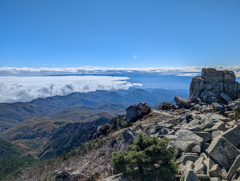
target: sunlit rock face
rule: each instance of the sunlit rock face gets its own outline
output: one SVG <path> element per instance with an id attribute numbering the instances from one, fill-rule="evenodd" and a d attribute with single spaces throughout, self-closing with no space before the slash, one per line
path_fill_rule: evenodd
<path id="1" fill-rule="evenodd" d="M 201 76 L 197 76 L 192 79 L 190 86 L 190 90 L 189 99 L 193 102 L 203 102 L 210 103 L 215 102 L 224 103 L 236 100 L 236 99 L 240 98 L 240 82 L 236 82 L 236 77 L 233 71 L 226 70 L 222 71 L 219 71 L 213 68 L 203 68 L 201 74 Z"/>

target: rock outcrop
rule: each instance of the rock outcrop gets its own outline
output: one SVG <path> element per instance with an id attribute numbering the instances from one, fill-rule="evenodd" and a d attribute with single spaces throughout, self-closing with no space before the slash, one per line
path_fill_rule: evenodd
<path id="1" fill-rule="evenodd" d="M 126 119 L 132 121 L 136 121 L 136 120 L 141 118 L 145 115 L 146 115 L 151 112 L 151 108 L 145 103 L 138 103 L 140 104 L 136 104 L 131 106 L 126 109 L 127 114 L 126 115 Z"/>
<path id="2" fill-rule="evenodd" d="M 196 102 L 200 103 L 202 102 L 211 103 L 216 102 L 221 103 L 233 101 L 239 98 L 240 98 L 240 83 L 236 82 L 236 78 L 234 72 L 229 70 L 219 71 L 213 68 L 203 68 L 202 71 L 201 76 L 197 76 L 192 79 L 190 86 L 190 91 L 189 98 L 191 102 Z"/>

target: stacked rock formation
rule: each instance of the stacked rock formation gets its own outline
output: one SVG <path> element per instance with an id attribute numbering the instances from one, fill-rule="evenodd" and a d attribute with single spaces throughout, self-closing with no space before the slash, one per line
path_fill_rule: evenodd
<path id="1" fill-rule="evenodd" d="M 236 82 L 236 77 L 233 71 L 226 70 L 222 71 L 219 71 L 213 68 L 203 68 L 202 71 L 201 76 L 197 76 L 192 79 L 190 87 L 190 91 L 189 98 L 191 102 L 195 102 L 202 103 L 200 102 L 211 103 L 215 102 L 222 103 L 227 103 L 235 100 L 239 98 L 240 98 L 240 82 Z"/>

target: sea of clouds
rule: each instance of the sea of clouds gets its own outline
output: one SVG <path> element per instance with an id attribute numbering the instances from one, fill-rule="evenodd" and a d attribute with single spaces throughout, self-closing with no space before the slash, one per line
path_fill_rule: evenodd
<path id="1" fill-rule="evenodd" d="M 38 98 L 43 98 L 58 95 L 66 95 L 75 92 L 87 92 L 99 90 L 126 90 L 132 87 L 141 87 L 143 85 L 137 81 L 133 82 L 129 80 L 129 76 L 141 74 L 142 75 L 168 75 L 188 77 L 192 77 L 200 74 L 203 67 L 193 66 L 189 66 L 187 67 L 144 68 L 117 68 L 95 67 L 62 68 L 49 68 L 45 67 L 39 68 L 17 67 L 0 67 L 0 102 L 8 103 L 15 102 L 26 102 Z M 213 67 L 219 70 L 225 70 L 225 69 L 234 71 L 237 77 L 240 77 L 240 66 L 217 66 Z"/>
<path id="2" fill-rule="evenodd" d="M 53 68 L 43 67 L 39 68 L 19 67 L 0 67 L 0 76 L 9 76 L 7 75 L 14 76 L 12 75 L 21 76 L 30 76 L 51 75 L 66 75 L 70 74 L 83 75 L 87 75 L 91 74 L 98 75 L 122 74 L 131 73 L 155 73 L 165 75 L 187 76 L 195 76 L 201 73 L 202 68 L 205 68 L 201 66 L 187 66 L 185 67 L 173 67 L 151 68 L 126 68 L 122 67 L 118 68 L 100 67 L 89 67 L 57 68 Z M 214 66 L 210 68 L 215 68 L 218 70 L 230 70 L 234 71 L 237 77 L 240 77 L 240 66 Z M 209 67 L 204 67 L 207 68 Z"/>
<path id="3" fill-rule="evenodd" d="M 51 96 L 60 95 L 67 95 L 73 92 L 87 92 L 99 90 L 109 90 L 107 91 L 116 90 L 120 90 L 118 89 L 126 90 L 132 87 L 140 87 L 143 85 L 139 83 L 132 83 L 128 82 L 129 78 L 125 77 L 101 76 L 34 76 L 28 77 L 6 76 L 0 76 L 0 102 L 4 103 L 19 102 L 27 102 L 37 98 L 43 98 Z"/>

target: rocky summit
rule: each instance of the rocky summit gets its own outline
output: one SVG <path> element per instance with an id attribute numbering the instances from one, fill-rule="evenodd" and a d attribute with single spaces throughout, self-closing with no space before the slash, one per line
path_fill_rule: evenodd
<path id="1" fill-rule="evenodd" d="M 61 158 L 56 158 L 42 166 L 46 169 L 40 169 L 38 164 L 29 167 L 17 180 L 47 180 L 64 181 L 62 180 L 79 181 L 92 181 L 96 180 L 107 181 L 128 181 L 125 175 L 114 169 L 111 161 L 113 152 L 118 152 L 122 150 L 128 151 L 128 147 L 136 140 L 139 134 L 150 137 L 154 137 L 160 140 L 168 139 L 168 147 L 174 146 L 177 149 L 172 160 L 178 164 L 178 171 L 171 180 L 182 181 L 240 181 L 240 124 L 233 119 L 233 114 L 232 107 L 240 104 L 239 93 L 239 83 L 235 81 L 235 76 L 233 72 L 229 71 L 218 71 L 214 69 L 203 69 L 201 76 L 193 77 L 190 87 L 190 99 L 175 97 L 176 104 L 166 102 L 162 103 L 158 109 L 153 109 L 145 103 L 141 103 L 130 106 L 126 110 L 126 116 L 118 116 L 113 122 L 98 127 L 97 131 L 97 136 L 91 136 L 91 140 L 80 147 L 73 150 L 69 154 L 65 155 Z M 219 103 L 226 103 L 226 110 L 224 116 L 220 114 Z M 142 171 L 147 172 L 151 171 L 150 168 Z M 205 97 L 207 91 L 209 96 Z M 96 134 L 94 131 L 92 135 Z"/>
<path id="2" fill-rule="evenodd" d="M 227 103 L 235 100 L 239 98 L 240 98 L 240 83 L 236 81 L 236 77 L 233 71 L 226 70 L 222 71 L 223 70 L 217 70 L 213 68 L 203 68 L 201 74 L 201 76 L 197 76 L 192 79 L 190 87 L 190 91 L 189 98 L 191 102 L 195 102 L 202 103 L 200 102 L 211 103 L 215 102 L 222 103 Z"/>

